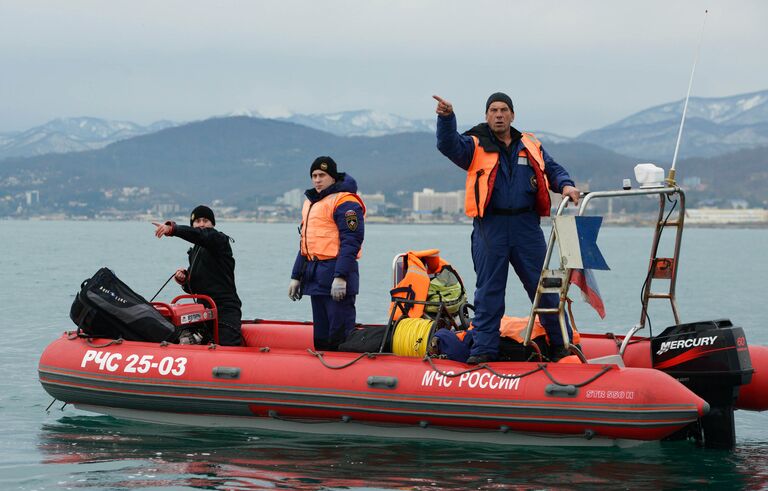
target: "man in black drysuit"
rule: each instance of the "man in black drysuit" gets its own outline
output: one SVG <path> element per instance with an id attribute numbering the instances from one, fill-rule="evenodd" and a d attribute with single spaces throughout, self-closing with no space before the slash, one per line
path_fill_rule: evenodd
<path id="1" fill-rule="evenodd" d="M 212 210 L 208 206 L 200 205 L 193 210 L 190 217 L 190 226 L 179 225 L 171 221 L 163 223 L 153 223 L 156 227 L 155 235 L 159 238 L 166 236 L 177 236 L 195 245 L 188 250 L 189 264 L 188 269 L 180 268 L 173 277 L 186 293 L 208 295 L 216 304 L 218 310 L 219 340 L 220 345 L 235 346 L 242 346 L 241 323 L 241 302 L 236 290 L 234 274 L 235 262 L 230 244 L 231 238 L 225 234 L 215 229 L 215 218 Z"/>

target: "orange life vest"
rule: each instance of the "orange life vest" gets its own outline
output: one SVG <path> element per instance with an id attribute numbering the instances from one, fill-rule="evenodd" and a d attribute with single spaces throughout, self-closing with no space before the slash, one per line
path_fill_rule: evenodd
<path id="1" fill-rule="evenodd" d="M 524 335 L 528 322 L 529 317 L 519 317 L 503 316 L 500 323 L 500 332 L 501 336 L 509 338 L 519 343 L 524 343 Z M 531 335 L 531 339 L 535 339 L 543 335 L 547 335 L 546 331 L 537 317 L 534 323 Z M 580 336 L 577 330 L 572 327 L 573 333 L 573 337 L 572 344 L 580 344 Z"/>
<path id="2" fill-rule="evenodd" d="M 404 261 L 405 274 L 403 278 L 390 293 L 392 298 L 401 298 L 411 300 L 426 301 L 428 294 L 431 276 L 439 274 L 449 263 L 440 257 L 438 248 L 419 251 L 409 251 L 405 254 Z M 389 314 L 396 308 L 393 321 L 405 316 L 412 318 L 421 318 L 424 314 L 425 304 L 404 304 L 405 312 L 393 301 L 390 306 Z"/>
<path id="3" fill-rule="evenodd" d="M 483 217 L 487 206 L 490 201 L 499 161 L 499 154 L 495 152 L 488 152 L 479 144 L 479 140 L 476 136 L 472 136 L 475 146 L 473 158 L 467 171 L 465 201 L 465 214 L 470 217 Z M 519 152 L 518 157 L 526 157 L 535 174 L 537 184 L 536 203 L 535 208 L 539 216 L 550 216 L 551 201 L 549 195 L 549 182 L 545 172 L 545 164 L 539 140 L 532 133 L 522 133 L 521 141 L 525 147 Z"/>
<path id="4" fill-rule="evenodd" d="M 356 201 L 361 205 L 365 217 L 365 206 L 362 200 L 357 194 L 346 192 L 332 193 L 318 201 L 313 203 L 309 200 L 305 200 L 302 211 L 301 236 L 300 246 L 302 255 L 311 260 L 324 260 L 336 258 L 339 254 L 340 244 L 339 230 L 333 216 L 335 210 L 341 204 L 350 201 Z M 357 258 L 361 258 L 361 249 L 357 254 Z"/>

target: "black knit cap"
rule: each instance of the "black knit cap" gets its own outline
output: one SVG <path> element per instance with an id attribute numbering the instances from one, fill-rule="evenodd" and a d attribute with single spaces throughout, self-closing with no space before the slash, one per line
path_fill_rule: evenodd
<path id="1" fill-rule="evenodd" d="M 215 227 L 215 219 L 213 211 L 208 207 L 204 205 L 199 205 L 191 212 L 190 219 L 190 226 L 193 226 L 194 221 L 199 218 L 208 218 Z"/>
<path id="2" fill-rule="evenodd" d="M 329 156 L 320 156 L 315 159 L 310 168 L 310 177 L 315 170 L 320 170 L 330 175 L 334 180 L 338 180 L 338 176 L 337 165 L 335 161 Z"/>
<path id="3" fill-rule="evenodd" d="M 503 102 L 509 106 L 510 111 L 514 112 L 513 104 L 511 98 L 507 94 L 500 92 L 492 93 L 487 100 L 486 105 L 486 113 L 493 102 Z"/>

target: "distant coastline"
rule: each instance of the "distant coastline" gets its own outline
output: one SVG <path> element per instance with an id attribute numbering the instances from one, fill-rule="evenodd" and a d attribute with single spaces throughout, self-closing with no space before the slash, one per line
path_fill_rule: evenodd
<path id="1" fill-rule="evenodd" d="M 758 219 L 753 219 L 748 215 L 730 217 L 720 213 L 709 214 L 701 213 L 699 209 L 690 209 L 687 214 L 685 221 L 686 228 L 768 228 L 768 210 L 758 210 L 763 212 L 754 215 Z M 134 214 L 123 216 L 98 216 L 94 217 L 58 214 L 19 217 L 9 216 L 0 217 L 0 220 L 11 221 L 76 221 L 117 222 L 122 221 L 145 222 L 171 220 L 181 223 L 187 221 L 187 216 L 163 217 L 152 215 Z M 454 219 L 423 219 L 415 220 L 411 218 L 395 217 L 369 216 L 366 220 L 369 225 L 471 225 L 471 220 L 465 217 Z M 603 226 L 610 227 L 621 227 L 652 226 L 655 220 L 646 213 L 639 215 L 622 215 L 618 217 L 609 217 L 603 216 Z M 295 224 L 300 218 L 297 214 L 295 218 L 278 217 L 268 218 L 241 216 L 221 216 L 217 218 L 221 222 Z"/>

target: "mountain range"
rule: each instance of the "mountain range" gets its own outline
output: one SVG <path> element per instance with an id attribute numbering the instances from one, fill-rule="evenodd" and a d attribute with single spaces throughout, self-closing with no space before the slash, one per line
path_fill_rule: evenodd
<path id="1" fill-rule="evenodd" d="M 718 98 L 690 97 L 679 153 L 680 157 L 709 157 L 730 153 L 735 151 L 768 145 L 768 90 L 758 92 Z M 673 158 L 684 102 L 680 100 L 646 109 L 605 127 L 580 134 L 576 140 L 597 144 L 623 154 L 656 161 L 668 166 Z"/>
<path id="2" fill-rule="evenodd" d="M 426 133 L 403 133 L 378 137 L 342 137 L 292 123 L 246 117 L 212 118 L 109 144 L 103 149 L 82 152 L 0 160 L 0 195 L 35 188 L 44 188 L 46 198 L 54 201 L 73 200 L 88 201 L 109 188 L 150 186 L 154 192 L 183 203 L 201 199 L 209 201 L 219 199 L 229 204 L 248 202 L 273 202 L 275 197 L 292 188 L 308 188 L 308 165 L 319 154 L 333 155 L 342 169 L 357 179 L 363 192 L 370 193 L 380 191 L 392 196 L 400 192 L 408 193 L 427 187 L 445 191 L 463 188 L 464 172 L 436 151 L 434 134 Z M 550 151 L 567 159 L 569 168 L 577 175 L 593 175 L 595 184 L 616 186 L 631 172 L 630 159 L 590 144 L 575 142 L 551 145 Z"/>
<path id="3" fill-rule="evenodd" d="M 362 193 L 384 192 L 388 199 L 404 206 L 410 206 L 410 194 L 425 187 L 445 191 L 463 189 L 466 173 L 451 163 L 436 150 L 434 135 L 427 133 L 404 133 L 374 137 L 341 137 L 293 123 L 246 117 L 212 118 L 113 143 L 101 149 L 82 152 L 0 160 L 0 205 L 7 201 L 6 214 L 14 211 L 11 198 L 33 189 L 39 191 L 41 207 L 50 210 L 65 210 L 74 206 L 83 206 L 146 209 L 158 203 L 177 203 L 186 208 L 200 202 L 221 201 L 224 205 L 250 209 L 259 204 L 270 204 L 286 190 L 309 187 L 309 165 L 318 154 L 333 155 L 342 170 L 357 179 Z M 692 195 L 690 200 L 749 196 L 757 204 L 766 202 L 768 152 L 761 150 L 743 150 L 724 159 L 691 159 L 679 163 L 679 176 L 699 176 L 700 195 Z M 593 189 L 617 189 L 624 178 L 631 177 L 636 160 L 588 143 L 574 141 L 547 144 L 548 151 L 567 167 L 581 187 Z M 115 191 L 145 189 L 146 197 L 135 199 Z M 723 185 L 723 176 L 749 176 L 749 179 L 734 179 L 729 188 Z"/>
<path id="4" fill-rule="evenodd" d="M 746 94 L 715 98 L 692 97 L 689 102 L 684 134 L 679 157 L 715 156 L 740 150 L 768 145 L 768 90 Z M 81 117 L 77 118 L 61 118 L 24 131 L 0 133 L 0 158 L 32 156 L 50 153 L 63 153 L 101 148 L 111 143 L 182 124 L 177 122 L 160 121 L 144 127 L 130 122 Z M 646 109 L 601 128 L 587 131 L 572 138 L 544 131 L 534 131 L 541 140 L 548 143 L 587 142 L 642 160 L 651 160 L 667 165 L 672 161 L 684 101 L 680 100 Z M 394 114 L 368 110 L 358 110 L 323 114 L 294 114 L 273 119 L 279 121 L 290 122 L 340 136 L 363 136 L 374 137 L 404 133 L 421 132 L 434 133 L 435 119 L 408 119 Z M 265 119 L 257 110 L 235 112 L 217 118 L 243 116 Z"/>
<path id="5" fill-rule="evenodd" d="M 257 204 L 270 204 L 285 191 L 308 188 L 308 164 L 319 154 L 331 155 L 359 182 L 362 193 L 384 192 L 389 200 L 408 207 L 411 193 L 426 187 L 442 191 L 462 189 L 465 174 L 436 151 L 434 131 L 396 117 L 383 117 L 367 110 L 348 114 L 293 117 L 303 123 L 244 116 L 220 117 L 184 124 L 163 121 L 146 127 L 124 122 L 107 122 L 93 118 L 59 119 L 35 130 L 2 136 L 0 148 L 26 141 L 30 150 L 35 142 L 73 141 L 84 146 L 93 145 L 102 148 L 66 153 L 50 153 L 28 157 L 8 157 L 0 161 L 0 215 L 15 213 L 20 199 L 30 202 L 29 191 L 39 191 L 41 209 L 65 211 L 74 207 L 148 208 L 155 204 L 174 203 L 184 206 L 221 199 L 223 204 L 247 209 Z M 652 145 L 639 146 L 630 136 L 666 126 L 674 133 L 676 104 L 668 104 L 640 112 L 604 129 L 604 139 L 617 142 L 611 151 L 587 140 L 601 140 L 589 132 L 574 139 L 545 134 L 541 136 L 549 153 L 564 164 L 582 187 L 593 189 L 615 189 L 632 174 L 635 163 L 648 159 Z M 766 147 L 741 148 L 749 142 L 724 143 L 714 146 L 723 154 L 713 158 L 706 153 L 686 159 L 682 152 L 678 175 L 689 179 L 690 203 L 714 199 L 744 198 L 757 207 L 768 203 L 768 154 Z M 691 117 L 685 128 L 709 128 L 710 133 L 738 127 L 758 135 L 768 124 L 766 105 L 767 91 L 742 96 L 690 103 Z M 381 136 L 348 136 L 344 133 L 359 132 L 369 126 Z M 656 139 L 673 142 L 675 137 L 663 134 Z M 401 131 L 397 129 L 420 129 L 424 131 Z M 68 135 L 60 141 L 56 135 Z"/>
<path id="6" fill-rule="evenodd" d="M 288 117 L 276 118 L 279 120 L 291 122 L 341 136 L 367 136 L 371 137 L 412 132 L 422 132 L 435 133 L 435 119 L 421 120 L 408 119 L 393 114 L 363 110 L 324 114 L 316 114 L 304 115 L 298 114 Z"/>
<path id="7" fill-rule="evenodd" d="M 113 142 L 161 130 L 177 124 L 170 121 L 159 121 L 146 126 L 142 126 L 128 121 L 111 121 L 103 119 L 90 117 L 57 118 L 39 126 L 22 131 L 0 133 L 0 160 L 9 157 L 23 157 L 55 153 L 77 152 L 101 148 Z"/>

